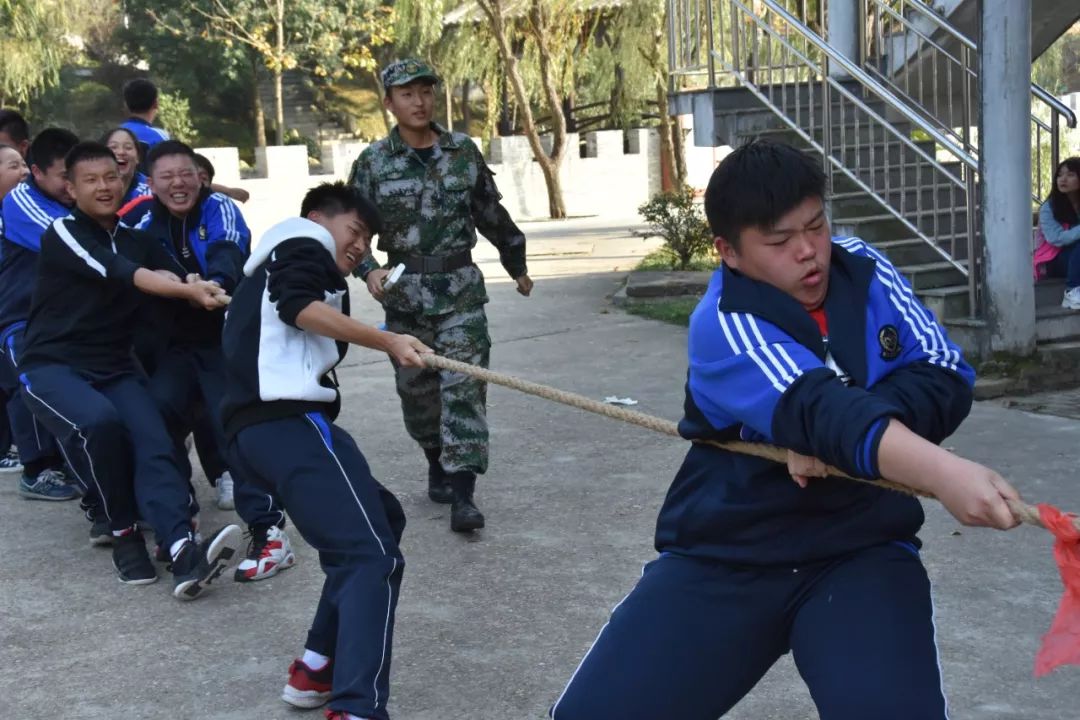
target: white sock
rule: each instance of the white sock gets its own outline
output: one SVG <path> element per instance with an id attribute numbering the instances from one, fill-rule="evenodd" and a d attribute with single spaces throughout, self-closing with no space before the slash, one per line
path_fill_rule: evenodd
<path id="1" fill-rule="evenodd" d="M 170 546 L 170 554 L 171 558 L 175 561 L 177 557 L 180 550 L 185 543 L 189 541 L 186 537 L 176 541 Z"/>
<path id="2" fill-rule="evenodd" d="M 301 661 L 309 668 L 314 671 L 322 670 L 329 662 L 329 657 L 305 648 L 304 654 Z"/>

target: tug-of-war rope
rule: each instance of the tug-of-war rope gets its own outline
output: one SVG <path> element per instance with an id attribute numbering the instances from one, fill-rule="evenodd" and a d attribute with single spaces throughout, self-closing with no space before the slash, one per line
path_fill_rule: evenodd
<path id="1" fill-rule="evenodd" d="M 1035 674 L 1040 676 L 1063 664 L 1080 664 L 1080 518 L 1045 504 L 1034 506 L 1018 500 L 1006 500 L 1008 507 L 1016 519 L 1023 523 L 1048 529 L 1055 537 L 1054 553 L 1065 589 L 1057 615 L 1036 657 Z M 577 394 L 433 354 L 425 354 L 421 356 L 430 368 L 455 372 L 531 395 L 621 421 L 674 437 L 680 437 L 676 423 L 640 412 L 614 406 Z M 700 441 L 729 451 L 787 464 L 787 450 L 773 445 L 740 441 Z M 826 469 L 830 476 L 876 485 L 909 495 L 934 499 L 934 496 L 891 481 L 857 479 L 831 466 Z"/>

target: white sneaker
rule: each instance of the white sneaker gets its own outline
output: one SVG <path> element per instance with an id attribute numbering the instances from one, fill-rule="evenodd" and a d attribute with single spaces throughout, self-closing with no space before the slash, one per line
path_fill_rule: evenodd
<path id="1" fill-rule="evenodd" d="M 1065 290 L 1062 302 L 1062 308 L 1073 310 L 1080 310 L 1080 286 Z"/>
<path id="2" fill-rule="evenodd" d="M 226 510 L 232 510 L 235 508 L 234 493 L 234 482 L 229 471 L 225 471 L 217 480 L 215 484 L 217 496 L 216 500 L 216 504 L 219 509 Z"/>
<path id="3" fill-rule="evenodd" d="M 0 472 L 7 473 L 22 472 L 24 468 L 19 458 L 18 453 L 15 447 L 11 446 L 3 455 L 0 455 Z"/>
<path id="4" fill-rule="evenodd" d="M 239 564 L 234 574 L 234 579 L 238 582 L 250 582 L 270 578 L 279 572 L 295 564 L 295 557 L 288 538 L 284 531 L 276 526 L 255 526 L 249 529 L 250 538 L 247 555 Z"/>

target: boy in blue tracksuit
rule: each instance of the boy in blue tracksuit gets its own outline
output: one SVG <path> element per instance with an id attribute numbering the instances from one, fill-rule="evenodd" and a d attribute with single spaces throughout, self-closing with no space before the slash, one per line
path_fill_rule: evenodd
<path id="1" fill-rule="evenodd" d="M 3 238 L 0 242 L 0 345 L 3 349 L 3 360 L 0 364 L 0 388 L 11 398 L 9 410 L 12 434 L 23 468 L 18 491 L 26 498 L 45 500 L 69 500 L 79 496 L 78 490 L 66 482 L 61 455 L 53 437 L 34 417 L 27 407 L 18 379 L 17 361 L 22 350 L 26 323 L 37 278 L 36 268 L 42 235 L 55 220 L 70 214 L 73 201 L 66 188 L 64 157 L 79 140 L 72 132 L 59 128 L 46 128 L 35 137 L 29 147 L 32 159 L 31 176 L 12 190 L 2 201 Z"/>
<path id="2" fill-rule="evenodd" d="M 958 428 L 972 402 L 973 371 L 899 273 L 883 256 L 856 238 L 831 238 L 825 211 L 825 179 L 817 162 L 789 146 L 756 142 L 732 152 L 713 173 L 705 197 L 706 213 L 723 262 L 691 319 L 685 413 L 679 432 L 691 441 L 739 439 L 776 443 L 789 449 L 787 468 L 695 441 L 677 474 L 658 517 L 656 543 L 660 556 L 647 565 L 635 589 L 621 602 L 550 712 L 554 720 L 715 720 L 739 702 L 782 654 L 791 651 L 823 720 L 945 720 L 947 711 L 936 645 L 929 581 L 919 556 L 920 501 L 873 485 L 822 476 L 825 462 L 863 479 L 883 478 L 935 494 L 961 523 L 1006 529 L 1016 525 L 1004 501 L 1017 493 L 995 472 L 946 452 L 936 445 Z"/>
<path id="3" fill-rule="evenodd" d="M 160 241 L 189 275 L 198 276 L 215 283 L 231 294 L 243 275 L 243 267 L 250 248 L 250 233 L 238 208 L 231 200 L 202 186 L 193 149 L 181 142 L 169 139 L 155 146 L 146 158 L 154 202 L 137 227 Z M 193 429 L 195 405 L 200 399 L 207 412 L 207 418 L 222 454 L 226 448 L 219 406 L 226 389 L 224 362 L 221 345 L 224 309 L 210 314 L 183 303 L 169 302 L 154 334 L 162 340 L 155 357 L 150 389 L 185 461 L 182 441 Z M 251 538 L 248 556 L 236 570 L 235 579 L 242 582 L 266 579 L 296 562 L 284 529 L 285 516 L 274 496 L 248 482 L 238 473 L 234 492 L 237 512 L 247 524 Z M 234 482 L 229 472 L 213 479 L 217 484 Z"/>

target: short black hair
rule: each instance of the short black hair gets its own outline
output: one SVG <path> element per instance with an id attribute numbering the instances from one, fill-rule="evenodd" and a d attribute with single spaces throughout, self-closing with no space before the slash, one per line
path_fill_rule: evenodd
<path id="1" fill-rule="evenodd" d="M 145 113 L 151 110 L 158 98 L 158 91 L 154 83 L 145 78 L 136 78 L 127 82 L 123 87 L 123 94 L 124 102 L 129 111 L 133 113 Z"/>
<path id="2" fill-rule="evenodd" d="M 65 158 L 65 167 L 70 180 L 73 176 L 73 170 L 78 163 L 91 161 L 105 158 L 110 159 L 115 163 L 116 158 L 113 152 L 105 145 L 99 142 L 91 141 L 83 141 L 75 145 L 67 154 Z"/>
<path id="3" fill-rule="evenodd" d="M 754 140 L 732 151 L 713 172 L 704 195 L 705 212 L 713 235 L 721 237 L 737 248 L 740 232 L 752 227 L 771 228 L 784 215 L 809 198 L 819 198 L 824 202 L 827 197 L 826 178 L 820 161 L 787 144 L 763 140 Z"/>
<path id="4" fill-rule="evenodd" d="M 8 108 L 4 108 L 0 110 L 0 131 L 8 135 L 14 142 L 19 143 L 29 140 L 29 126 L 26 120 L 18 111 Z"/>
<path id="5" fill-rule="evenodd" d="M 215 169 L 211 161 L 204 155 L 200 153 L 195 153 L 194 157 L 197 167 L 207 173 L 208 181 L 212 182 L 216 174 Z"/>
<path id="6" fill-rule="evenodd" d="M 79 138 L 72 132 L 63 128 L 51 127 L 43 130 L 36 135 L 30 145 L 28 155 L 31 163 L 44 172 L 58 160 L 63 160 L 68 153 L 79 143 Z"/>
<path id="7" fill-rule="evenodd" d="M 164 156 L 177 155 L 185 155 L 191 158 L 197 165 L 197 156 L 194 150 L 190 146 L 183 142 L 178 140 L 166 140 L 153 146 L 147 154 L 146 161 L 146 172 L 152 173 L 153 168 L 157 161 Z"/>
<path id="8" fill-rule="evenodd" d="M 323 183 L 311 189 L 302 200 L 300 215 L 307 219 L 312 212 L 319 211 L 331 217 L 345 212 L 356 211 L 373 235 L 380 233 L 382 226 L 381 216 L 375 205 L 354 187 L 341 181 L 330 183 Z"/>

